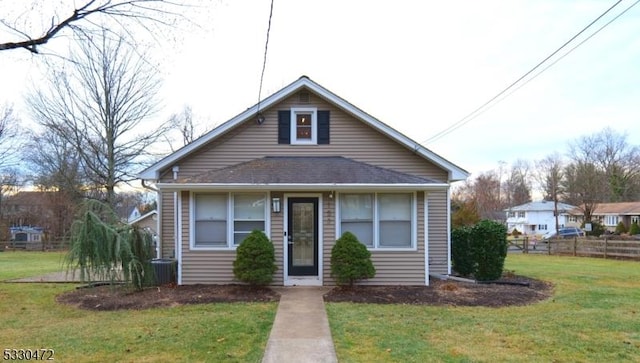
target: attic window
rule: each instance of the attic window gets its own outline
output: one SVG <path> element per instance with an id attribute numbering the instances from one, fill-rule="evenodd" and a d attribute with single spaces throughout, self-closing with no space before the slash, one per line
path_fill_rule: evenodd
<path id="1" fill-rule="evenodd" d="M 317 110 L 314 108 L 293 108 L 291 111 L 291 144 L 317 144 Z"/>
<path id="2" fill-rule="evenodd" d="M 310 101 L 310 94 L 307 92 L 302 92 L 298 93 L 298 101 L 301 103 L 309 103 Z"/>

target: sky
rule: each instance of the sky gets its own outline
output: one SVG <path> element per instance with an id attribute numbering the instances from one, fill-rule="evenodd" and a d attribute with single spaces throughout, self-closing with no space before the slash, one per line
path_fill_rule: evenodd
<path id="1" fill-rule="evenodd" d="M 569 0 L 397 1 L 275 0 L 261 96 L 266 97 L 304 75 L 455 164 L 474 174 L 497 169 L 501 163 L 509 165 L 519 160 L 536 161 L 554 152 L 565 153 L 570 142 L 608 127 L 627 136 L 629 144 L 640 145 L 640 5 L 635 6 L 560 60 L 562 56 L 638 0 L 625 0 L 541 67 L 557 62 L 533 79 L 527 77 L 497 102 L 453 131 L 435 140 L 430 138 L 462 120 L 532 69 L 613 5 L 615 0 Z M 163 85 L 160 95 L 164 107 L 153 122 L 159 122 L 189 105 L 202 130 L 211 129 L 254 105 L 258 100 L 270 7 L 270 0 L 203 2 L 201 8 L 184 13 L 194 21 L 192 25 L 176 28 L 174 38 L 157 43 L 151 54 L 158 62 Z M 24 94 L 42 78 L 40 57 L 21 50 L 0 52 L 0 103 L 13 103 L 27 123 L 28 116 L 23 107 Z M 47 46 L 53 49 L 65 40 L 57 40 Z"/>

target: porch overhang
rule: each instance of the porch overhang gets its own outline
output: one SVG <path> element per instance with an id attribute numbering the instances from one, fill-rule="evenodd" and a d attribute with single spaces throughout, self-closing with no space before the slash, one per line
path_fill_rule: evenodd
<path id="1" fill-rule="evenodd" d="M 166 191 L 182 191 L 187 190 L 200 191 L 209 190 L 226 191 L 249 190 L 280 191 L 380 191 L 432 191 L 445 190 L 449 188 L 449 184 L 443 183 L 419 184 L 345 184 L 329 183 L 309 184 L 287 183 L 262 184 L 244 183 L 159 183 L 155 185 L 159 190 Z"/>

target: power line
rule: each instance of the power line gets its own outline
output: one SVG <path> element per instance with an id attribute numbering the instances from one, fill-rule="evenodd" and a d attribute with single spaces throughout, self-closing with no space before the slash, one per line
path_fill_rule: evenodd
<path id="1" fill-rule="evenodd" d="M 269 39 L 273 10 L 274 0 L 271 0 L 270 11 L 268 22 L 268 25 L 264 53 L 263 62 L 260 80 L 257 106 L 258 122 L 263 122 L 260 120 L 261 114 L 260 116 L 260 111 L 261 95 L 265 70 L 266 66 L 268 49 Z"/>
<path id="2" fill-rule="evenodd" d="M 637 1 L 612 20 L 599 29 L 560 58 L 521 85 L 509 94 L 505 95 L 508 92 L 529 75 L 534 72 L 551 58 L 558 53 L 612 10 L 624 0 L 617 0 L 612 6 L 567 41 L 560 47 L 507 87 L 477 108 L 450 126 L 423 141 L 422 143 L 432 142 L 445 136 L 471 121 L 490 108 L 489 106 L 492 102 L 494 106 L 497 102 L 493 102 L 499 99 L 498 103 L 533 79 L 556 63 L 592 37 L 601 30 L 638 3 L 640 0 Z"/>

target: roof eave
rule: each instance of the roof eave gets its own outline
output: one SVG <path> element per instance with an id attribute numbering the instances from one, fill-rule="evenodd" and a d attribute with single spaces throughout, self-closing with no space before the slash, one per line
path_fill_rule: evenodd
<path id="1" fill-rule="evenodd" d="M 422 191 L 437 190 L 441 190 L 449 188 L 449 184 L 444 183 L 422 184 L 403 183 L 401 184 L 367 184 L 355 183 L 351 184 L 325 183 L 308 184 L 288 183 L 267 183 L 261 184 L 245 183 L 159 183 L 155 185 L 159 190 L 167 191 L 190 190 L 219 190 L 223 191 L 240 190 L 258 190 L 281 191 L 299 191 L 303 190 L 324 191 L 357 190 L 362 191 L 369 190 L 410 191 L 418 190 Z"/>

